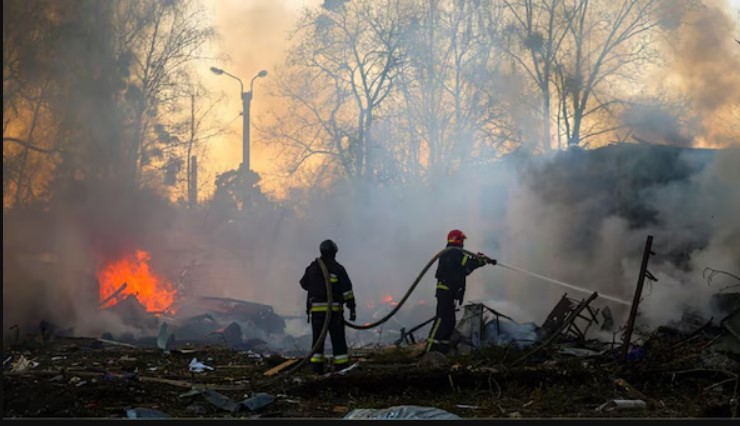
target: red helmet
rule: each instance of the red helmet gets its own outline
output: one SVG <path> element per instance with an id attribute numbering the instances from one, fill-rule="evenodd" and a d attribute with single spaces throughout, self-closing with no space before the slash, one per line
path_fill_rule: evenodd
<path id="1" fill-rule="evenodd" d="M 450 231 L 447 238 L 448 242 L 449 243 L 457 245 L 463 245 L 464 241 L 467 237 L 462 231 L 456 229 L 451 231 Z"/>

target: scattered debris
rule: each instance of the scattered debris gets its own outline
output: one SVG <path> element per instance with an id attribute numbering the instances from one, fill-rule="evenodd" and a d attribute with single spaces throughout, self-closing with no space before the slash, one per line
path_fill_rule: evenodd
<path id="1" fill-rule="evenodd" d="M 395 406 L 384 409 L 354 409 L 342 418 L 356 420 L 455 420 L 463 418 L 456 415 L 437 408 L 412 405 L 404 405 L 400 406 Z"/>
<path id="2" fill-rule="evenodd" d="M 379 338 L 371 345 L 350 347 L 350 356 L 357 361 L 343 369 L 320 376 L 295 368 L 305 355 L 297 345 L 298 339 L 284 341 L 295 346 L 276 354 L 251 321 L 230 320 L 210 312 L 184 320 L 161 317 L 158 335 L 143 340 L 105 334 L 102 339 L 59 335 L 40 346 L 37 329 L 29 329 L 30 345 L 18 339 L 6 348 L 4 386 L 9 392 L 4 399 L 6 417 L 126 417 L 132 418 L 181 417 L 279 417 L 412 418 L 427 419 L 437 416 L 503 417 L 508 418 L 582 416 L 587 412 L 599 415 L 624 410 L 637 417 L 737 416 L 740 358 L 731 350 L 733 341 L 740 345 L 737 307 L 730 296 L 716 299 L 725 306 L 715 322 L 689 311 L 680 321 L 647 332 L 636 323 L 626 362 L 620 355 L 621 341 L 586 340 L 586 332 L 613 319 L 607 308 L 593 309 L 588 305 L 599 295 L 595 294 L 575 304 L 565 296 L 559 300 L 560 319 L 549 316 L 541 328 L 533 323 L 522 324 L 482 304 L 468 304 L 452 339 L 454 350 L 447 354 L 430 352 L 408 332 L 399 340 L 382 345 Z M 131 404 L 146 404 L 149 408 L 125 408 L 110 396 L 122 392 L 131 392 Z M 450 399 L 423 399 L 430 388 L 452 390 Z M 492 402 L 478 405 L 482 392 L 489 393 Z M 193 336 L 193 342 L 174 339 L 175 333 Z M 404 405 L 412 394 L 419 405 Z M 362 406 L 390 408 L 349 410 Z M 200 341 L 205 329 L 212 338 Z M 454 413 L 438 410 L 435 406 L 452 409 Z M 177 398 L 197 397 L 194 402 Z M 47 369 L 34 368 L 40 364 L 48 365 Z M 286 378 L 272 379 L 286 372 Z M 271 405 L 269 412 L 258 412 Z"/>
<path id="3" fill-rule="evenodd" d="M 133 408 L 126 410 L 127 417 L 130 419 L 141 419 L 164 418 L 171 418 L 168 414 L 158 410 L 146 408 Z"/>
<path id="4" fill-rule="evenodd" d="M 211 389 L 203 389 L 200 393 L 205 399 L 213 405 L 221 409 L 232 413 L 238 411 L 240 408 L 240 403 L 236 402 L 229 398 Z"/>
<path id="5" fill-rule="evenodd" d="M 567 315 L 560 320 L 560 325 L 552 329 L 548 336 L 535 348 L 513 361 L 511 365 L 514 366 L 524 361 L 533 355 L 554 342 L 567 328 L 571 326 L 575 319 L 579 317 L 580 313 L 599 295 L 595 291 L 589 298 L 582 300 L 578 305 L 571 309 Z"/>
<path id="6" fill-rule="evenodd" d="M 477 405 L 467 405 L 459 404 L 455 407 L 464 409 L 477 410 L 481 408 L 481 407 Z"/>
<path id="7" fill-rule="evenodd" d="M 721 339 L 721 344 L 729 351 L 737 355 L 740 355 L 740 308 L 739 308 L 723 319 L 720 323 L 721 327 L 726 331 Z"/>
<path id="8" fill-rule="evenodd" d="M 220 329 L 214 331 L 209 334 L 214 335 L 218 335 L 223 339 L 224 343 L 227 347 L 237 347 L 243 343 L 242 336 L 242 332 L 241 328 L 237 322 L 231 322 L 226 328 Z"/>
<path id="9" fill-rule="evenodd" d="M 23 355 L 21 355 L 20 358 L 11 364 L 11 372 L 16 373 L 23 372 L 36 367 L 40 364 L 35 361 L 31 360 L 27 358 Z"/>
<path id="10" fill-rule="evenodd" d="M 107 339 L 99 338 L 97 341 L 108 344 L 112 345 L 129 347 L 131 348 L 135 348 L 138 346 L 131 344 Z"/>
<path id="11" fill-rule="evenodd" d="M 275 399 L 273 396 L 266 393 L 258 393 L 245 400 L 240 404 L 249 410 L 254 412 L 259 410 L 272 403 Z"/>
<path id="12" fill-rule="evenodd" d="M 167 322 L 163 322 L 160 327 L 160 328 L 157 340 L 157 347 L 163 350 L 168 350 L 172 349 L 175 338 L 174 334 Z"/>
<path id="13" fill-rule="evenodd" d="M 214 370 L 214 368 L 210 366 L 206 365 L 199 361 L 194 357 L 191 361 L 188 367 L 190 372 L 202 372 L 206 370 Z"/>
<path id="14" fill-rule="evenodd" d="M 417 365 L 419 368 L 430 369 L 445 369 L 449 367 L 450 363 L 446 356 L 439 352 L 433 351 L 425 353 L 419 361 Z"/>
<path id="15" fill-rule="evenodd" d="M 619 388 L 626 392 L 627 396 L 634 399 L 644 400 L 648 398 L 643 394 L 643 393 L 636 389 L 625 380 L 621 378 L 618 378 L 613 381 Z"/>
<path id="16" fill-rule="evenodd" d="M 263 373 L 263 375 L 268 376 L 272 376 L 297 363 L 301 360 L 298 359 L 289 359 L 270 369 Z"/>
<path id="17" fill-rule="evenodd" d="M 107 297 L 101 301 L 100 301 L 99 305 L 100 307 L 104 307 L 109 302 L 115 300 L 117 300 L 122 292 L 127 288 L 128 284 L 127 282 L 124 282 L 121 286 Z"/>
<path id="18" fill-rule="evenodd" d="M 596 408 L 596 412 L 630 409 L 643 409 L 647 407 L 647 404 L 642 400 L 610 400 Z"/>
<path id="19" fill-rule="evenodd" d="M 542 326 L 545 335 L 550 335 L 556 332 L 574 311 L 579 308 L 580 301 L 567 297 L 567 292 L 561 298 L 547 317 Z M 601 309 L 593 308 L 587 303 L 573 318 L 562 332 L 567 335 L 571 335 L 581 343 L 585 341 L 588 330 L 594 323 L 599 324 L 597 317 Z M 611 330 L 612 323 L 610 310 L 607 307 L 601 312 L 604 319 L 601 330 Z"/>
<path id="20" fill-rule="evenodd" d="M 326 373 L 321 376 L 325 377 L 328 377 L 336 375 L 343 375 L 359 366 L 359 362 L 356 362 L 350 366 L 335 371 L 331 371 Z"/>

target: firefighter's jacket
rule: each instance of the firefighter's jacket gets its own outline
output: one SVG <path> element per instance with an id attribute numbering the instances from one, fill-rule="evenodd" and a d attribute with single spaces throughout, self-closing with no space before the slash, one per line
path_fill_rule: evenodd
<path id="1" fill-rule="evenodd" d="M 351 281 L 344 267 L 334 259 L 322 257 L 323 262 L 326 266 L 329 273 L 329 283 L 332 290 L 332 311 L 341 311 L 344 303 L 349 308 L 353 310 L 356 306 Z M 307 309 L 311 312 L 326 312 L 329 308 L 327 302 L 326 286 L 324 277 L 320 265 L 316 259 L 306 269 L 304 274 L 300 281 L 301 287 L 308 292 L 307 297 Z"/>
<path id="2" fill-rule="evenodd" d="M 462 301 L 466 288 L 466 277 L 474 270 L 486 264 L 485 260 L 477 257 L 468 255 L 461 250 L 449 250 L 441 255 L 438 260 L 438 265 L 435 276 L 438 279 L 435 296 L 439 296 L 441 292 L 448 292 L 458 300 Z M 447 247 L 455 246 L 452 244 L 448 244 Z"/>

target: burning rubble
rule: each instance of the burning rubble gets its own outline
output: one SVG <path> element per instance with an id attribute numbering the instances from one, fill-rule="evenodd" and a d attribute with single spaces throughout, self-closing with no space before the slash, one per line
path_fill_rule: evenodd
<path id="1" fill-rule="evenodd" d="M 105 265 L 98 274 L 101 308 L 108 308 L 118 303 L 119 298 L 130 295 L 134 295 L 139 303 L 144 306 L 147 312 L 161 312 L 171 306 L 176 296 L 176 291 L 172 283 L 152 273 L 149 268 L 150 254 L 142 250 L 137 250 L 132 257 L 118 260 Z"/>
<path id="2" fill-rule="evenodd" d="M 18 399 L 24 377 L 36 379 L 35 407 L 41 407 L 36 415 L 79 416 L 236 417 L 332 417 L 373 414 L 367 410 L 351 411 L 345 401 L 346 392 L 354 393 L 355 406 L 393 406 L 382 411 L 417 415 L 433 409 L 437 415 L 451 417 L 613 417 L 652 416 L 731 417 L 737 415 L 737 386 L 740 357 L 737 320 L 740 314 L 739 293 L 725 292 L 716 299 L 728 316 L 716 322 L 688 312 L 682 320 L 650 330 L 637 327 L 625 358 L 619 341 L 608 306 L 592 307 L 598 295 L 580 299 L 564 294 L 541 323 L 522 323 L 482 303 L 466 303 L 453 338 L 455 350 L 447 356 L 423 357 L 424 333 L 409 323 L 395 342 L 376 341 L 375 345 L 353 346 L 350 353 L 358 361 L 345 370 L 316 377 L 302 371 L 288 372 L 306 352 L 272 352 L 237 344 L 242 337 L 240 324 L 248 322 L 275 333 L 284 332 L 284 322 L 266 306 L 227 298 L 197 297 L 176 304 L 179 315 L 158 314 L 164 319 L 155 345 L 138 339 L 129 344 L 110 339 L 82 340 L 59 336 L 40 345 L 22 341 L 6 349 L 5 355 L 6 415 L 22 414 L 23 405 Z M 47 396 L 64 389 L 83 403 L 66 406 L 55 405 Z M 95 389 L 120 388 L 120 402 L 101 405 Z M 437 408 L 408 405 L 407 393 L 416 395 L 414 401 L 428 401 Z M 445 389 L 444 384 L 454 390 L 445 397 L 426 395 L 432 389 Z M 205 341 L 202 334 L 216 331 L 220 339 Z M 533 391 L 529 385 L 533 380 L 546 384 Z M 698 391 L 689 404 L 682 394 Z M 606 333 L 616 337 L 610 341 L 593 336 Z M 239 318 L 224 329 L 217 330 L 220 324 Z M 156 393 L 157 401 L 145 399 Z M 317 389 L 325 390 L 317 400 Z"/>
<path id="3" fill-rule="evenodd" d="M 712 297 L 714 319 L 688 309 L 681 320 L 648 329 L 642 320 L 647 308 L 641 303 L 625 324 L 612 313 L 614 302 L 594 292 L 587 298 L 564 293 L 541 321 L 523 323 L 485 302 L 471 302 L 460 307 L 451 354 L 423 353 L 433 308 L 423 299 L 405 306 L 385 324 L 374 329 L 350 332 L 348 338 L 353 364 L 347 369 L 317 377 L 296 368 L 309 352 L 311 340 L 306 328 L 288 331 L 290 321 L 305 322 L 304 316 L 279 316 L 270 305 L 224 297 L 196 295 L 152 270 L 150 254 L 140 249 L 132 255 L 103 264 L 97 275 L 97 308 L 124 321 L 137 334 L 102 333 L 100 337 L 75 336 L 74 331 L 42 321 L 35 336 L 18 336 L 4 348 L 6 415 L 148 417 L 247 416 L 310 417 L 376 415 L 365 410 L 351 411 L 343 395 L 354 394 L 357 406 L 392 406 L 383 412 L 416 414 L 432 411 L 439 416 L 474 417 L 560 416 L 600 417 L 643 416 L 736 416 L 740 343 L 740 293 L 734 291 L 740 283 L 734 274 L 711 269 L 705 278 L 725 286 Z M 364 301 L 372 321 L 384 317 L 401 303 L 391 294 Z M 27 413 L 20 392 L 34 392 L 36 414 Z M 409 391 L 436 408 L 405 405 Z M 694 404 L 687 404 L 679 389 L 693 390 L 702 389 Z M 111 388 L 121 403 L 101 401 L 100 390 Z M 446 397 L 427 395 L 430 389 L 444 389 L 446 385 L 454 390 Z M 60 391 L 75 398 L 66 408 L 59 405 Z M 533 374 L 543 385 L 532 391 Z M 633 333 L 624 338 L 628 324 L 634 325 Z M 637 290 L 635 301 L 648 297 Z M 644 267 L 644 278 L 656 278 Z M 33 391 L 26 385 L 34 379 Z"/>
<path id="4" fill-rule="evenodd" d="M 222 342 L 230 347 L 239 348 L 260 346 L 264 348 L 266 336 L 283 335 L 286 321 L 273 312 L 272 306 L 228 298 L 184 295 L 168 280 L 153 273 L 149 268 L 150 254 L 138 249 L 134 256 L 115 261 L 103 266 L 98 275 L 100 291 L 100 309 L 112 312 L 126 324 L 136 327 L 143 336 L 137 340 L 151 343 L 151 336 L 158 335 L 157 344 L 163 349 L 169 349 L 181 342 L 189 344 Z M 132 340 L 132 336 L 123 336 L 123 341 Z M 164 342 L 161 341 L 163 333 L 166 337 Z"/>

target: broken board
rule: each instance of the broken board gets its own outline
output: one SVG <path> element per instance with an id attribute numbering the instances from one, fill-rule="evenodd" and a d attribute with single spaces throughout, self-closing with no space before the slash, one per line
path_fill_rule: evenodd
<path id="1" fill-rule="evenodd" d="M 289 359 L 270 369 L 265 372 L 264 373 L 265 376 L 272 376 L 289 367 L 299 362 L 301 360 L 297 359 Z"/>

